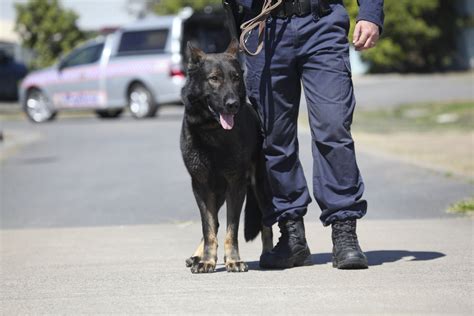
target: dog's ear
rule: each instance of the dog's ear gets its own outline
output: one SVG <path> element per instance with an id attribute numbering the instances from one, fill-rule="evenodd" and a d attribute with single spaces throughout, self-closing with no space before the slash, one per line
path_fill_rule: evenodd
<path id="1" fill-rule="evenodd" d="M 189 62 L 188 63 L 191 68 L 194 65 L 199 64 L 205 56 L 205 53 L 200 49 L 196 47 L 189 41 L 188 41 L 187 45 L 189 60 Z"/>
<path id="2" fill-rule="evenodd" d="M 233 38 L 230 43 L 225 52 L 227 54 L 231 55 L 236 58 L 239 51 L 239 41 L 235 38 Z"/>

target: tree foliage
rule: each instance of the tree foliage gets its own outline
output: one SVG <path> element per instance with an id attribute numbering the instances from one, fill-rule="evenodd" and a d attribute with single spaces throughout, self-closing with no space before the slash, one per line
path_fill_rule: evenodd
<path id="1" fill-rule="evenodd" d="M 385 17 L 385 23 L 383 33 L 376 47 L 362 53 L 362 59 L 370 63 L 370 72 L 423 72 L 444 70 L 453 64 L 456 50 L 455 37 L 458 15 L 456 14 L 455 1 L 449 0 L 386 0 L 384 5 Z M 351 17 L 351 29 L 350 36 L 352 36 L 358 9 L 356 0 L 343 0 Z"/>
<path id="2" fill-rule="evenodd" d="M 210 5 L 215 6 L 219 5 L 223 2 L 220 0 L 161 0 L 159 3 L 155 5 L 155 12 L 159 14 L 175 14 L 179 12 L 183 7 L 190 7 L 196 10 L 201 10 L 205 7 Z"/>
<path id="3" fill-rule="evenodd" d="M 58 0 L 31 0 L 24 4 L 15 4 L 17 15 L 15 29 L 18 33 L 24 46 L 31 49 L 36 53 L 37 57 L 33 59 L 31 67 L 38 68 L 51 65 L 60 55 L 71 50 L 76 45 L 85 38 L 84 33 L 79 30 L 76 23 L 78 17 L 76 13 L 70 10 L 66 10 L 59 4 Z"/>

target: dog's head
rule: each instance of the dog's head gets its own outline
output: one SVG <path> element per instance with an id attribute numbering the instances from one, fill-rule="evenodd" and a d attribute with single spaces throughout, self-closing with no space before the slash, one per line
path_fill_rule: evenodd
<path id="1" fill-rule="evenodd" d="M 190 106 L 201 106 L 202 108 L 198 109 L 202 115 L 217 120 L 224 129 L 229 130 L 233 128 L 234 124 L 234 116 L 238 113 L 240 106 L 246 102 L 245 97 L 245 88 L 243 78 L 243 74 L 237 56 L 239 45 L 237 40 L 233 40 L 225 52 L 218 54 L 206 54 L 201 50 L 188 42 L 188 54 L 189 58 L 188 67 L 188 78 L 186 90 L 190 97 L 202 101 Z"/>

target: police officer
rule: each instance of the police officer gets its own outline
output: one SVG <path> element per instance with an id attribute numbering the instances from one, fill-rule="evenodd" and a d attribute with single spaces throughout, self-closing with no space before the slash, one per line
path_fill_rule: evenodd
<path id="1" fill-rule="evenodd" d="M 324 226 L 332 225 L 333 257 L 333 266 L 342 269 L 363 269 L 368 267 L 367 260 L 359 245 L 356 233 L 356 220 L 366 215 L 367 203 L 363 198 L 364 184 L 356 162 L 354 143 L 350 131 L 355 103 L 349 58 L 349 44 L 347 38 L 350 24 L 348 15 L 341 0 L 284 0 L 279 6 L 271 10 L 260 31 L 256 28 L 245 36 L 247 49 L 252 53 L 258 49 L 260 33 L 263 50 L 259 53 L 246 58 L 247 75 L 246 79 L 248 96 L 262 119 L 264 138 L 263 151 L 265 155 L 268 184 L 272 197 L 272 207 L 264 212 L 264 225 L 271 226 L 277 221 L 282 234 L 276 246 L 260 257 L 260 266 L 264 268 L 289 268 L 311 263 L 311 254 L 306 241 L 303 217 L 311 200 L 303 170 L 298 155 L 297 122 L 301 91 L 301 82 L 306 97 L 312 140 L 314 196 L 322 211 L 320 218 Z M 360 7 L 352 42 L 357 50 L 364 50 L 375 46 L 383 25 L 383 0 L 358 0 Z M 236 0 L 244 8 L 249 17 L 260 14 L 265 0 Z"/>

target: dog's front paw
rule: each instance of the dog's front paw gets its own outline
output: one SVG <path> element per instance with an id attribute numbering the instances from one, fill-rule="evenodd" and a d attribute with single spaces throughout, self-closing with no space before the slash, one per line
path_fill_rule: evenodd
<path id="1" fill-rule="evenodd" d="M 190 268 L 191 267 L 194 265 L 198 264 L 201 260 L 202 259 L 198 256 L 192 256 L 188 258 L 187 258 L 185 262 L 186 263 L 186 267 Z"/>
<path id="2" fill-rule="evenodd" d="M 211 273 L 215 271 L 216 263 L 215 261 L 201 261 L 194 264 L 191 267 L 191 272 L 194 273 Z"/>
<path id="3" fill-rule="evenodd" d="M 248 270 L 248 266 L 245 262 L 241 261 L 226 261 L 225 265 L 227 272 L 247 272 Z"/>

